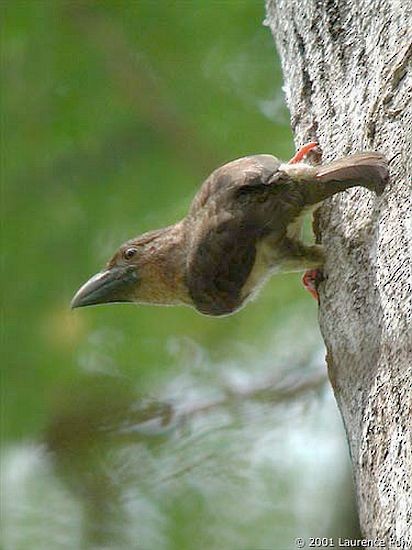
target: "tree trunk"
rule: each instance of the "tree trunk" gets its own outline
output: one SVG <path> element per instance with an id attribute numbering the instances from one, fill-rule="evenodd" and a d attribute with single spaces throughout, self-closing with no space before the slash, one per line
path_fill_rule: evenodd
<path id="1" fill-rule="evenodd" d="M 365 537 L 385 539 L 389 547 L 412 548 L 412 339 L 411 328 L 412 306 L 412 199 L 412 1 L 406 0 L 267 0 L 267 22 L 273 33 L 283 66 L 286 96 L 297 145 L 314 140 L 319 142 L 325 161 L 353 152 L 368 150 L 383 152 L 390 161 L 391 180 L 382 197 L 377 197 L 368 191 L 357 188 L 333 197 L 321 209 L 315 232 L 326 248 L 324 280 L 320 285 L 320 326 L 326 346 L 329 375 L 345 425 L 352 459 L 361 528 Z"/>

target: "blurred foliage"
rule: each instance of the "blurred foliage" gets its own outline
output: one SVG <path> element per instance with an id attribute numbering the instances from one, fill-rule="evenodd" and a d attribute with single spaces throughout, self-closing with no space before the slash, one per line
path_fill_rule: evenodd
<path id="1" fill-rule="evenodd" d="M 185 375 L 195 376 L 187 386 L 187 392 L 216 391 L 217 378 L 236 370 L 241 360 L 245 371 L 276 370 L 275 363 L 306 364 L 308 355 L 320 346 L 316 329 L 301 330 L 316 325 L 315 305 L 299 284 L 299 275 L 279 276 L 268 284 L 257 301 L 233 317 L 212 320 L 186 308 L 115 306 L 69 311 L 70 296 L 92 273 L 97 272 L 120 242 L 147 230 L 174 222 L 183 215 L 200 183 L 218 164 L 247 154 L 267 152 L 286 159 L 294 154 L 281 88 L 281 74 L 270 31 L 262 26 L 264 2 L 238 1 L 152 2 L 148 0 L 124 1 L 5 0 L 1 3 L 3 92 L 2 97 L 2 210 L 4 318 L 2 381 L 2 438 L 10 446 L 29 441 L 47 441 L 55 457 L 55 466 L 64 478 L 91 479 L 87 472 L 95 468 L 93 449 L 110 456 L 112 440 L 98 440 L 109 446 L 104 452 L 95 442 L 102 419 L 117 418 L 141 395 L 153 395 L 164 400 L 158 406 L 167 408 L 175 386 L 185 395 Z M 223 548 L 205 535 L 205 524 L 219 521 L 208 513 L 204 493 L 188 483 L 184 497 L 166 495 L 160 499 L 168 510 L 170 525 L 161 529 L 171 548 Z M 90 491 L 104 490 L 113 510 L 119 497 L 110 477 Z M 256 522 L 270 539 L 273 513 L 267 510 Z M 60 500 L 57 509 L 67 511 L 70 529 L 77 523 L 75 507 Z M 189 545 L 198 528 L 206 537 L 201 544 Z M 239 516 L 233 514 L 230 534 L 241 528 Z M 44 544 L 24 546 L 24 536 L 15 548 L 47 548 Z M 51 496 L 54 483 L 40 475 Z M 54 540 L 47 527 L 40 540 Z M 272 346 L 275 331 L 280 340 L 278 349 Z M 253 541 L 243 528 L 241 540 Z M 73 540 L 58 547 L 76 548 Z M 215 446 L 225 449 L 223 436 Z M 223 488 L 212 490 L 214 500 Z M 90 455 L 78 449 L 87 449 L 92 441 Z M 260 349 L 270 350 L 262 359 Z"/>
<path id="2" fill-rule="evenodd" d="M 170 336 L 186 336 L 219 353 L 227 353 L 234 341 L 255 341 L 256 334 L 267 333 L 291 301 L 308 300 L 295 277 L 280 277 L 271 283 L 260 300 L 233 318 L 212 320 L 185 309 L 119 306 L 70 313 L 68 306 L 72 293 L 87 277 L 100 268 L 120 242 L 149 229 L 168 224 L 182 216 L 201 181 L 220 163 L 253 152 L 273 152 L 283 158 L 293 154 L 280 88 L 280 73 L 269 31 L 262 26 L 263 6 L 256 2 L 164 2 L 157 9 L 151 1 L 69 2 L 35 0 L 3 3 L 3 77 L 6 84 L 3 95 L 3 177 L 6 184 L 3 211 L 8 220 L 2 229 L 6 253 L 7 365 L 6 382 L 11 391 L 4 396 L 10 437 L 34 434 L 42 430 L 54 387 L 76 376 L 80 357 L 93 364 L 89 355 L 100 354 L 103 363 L 110 361 L 146 388 L 171 363 L 165 343 Z M 273 106 L 272 120 L 263 114 Z"/>

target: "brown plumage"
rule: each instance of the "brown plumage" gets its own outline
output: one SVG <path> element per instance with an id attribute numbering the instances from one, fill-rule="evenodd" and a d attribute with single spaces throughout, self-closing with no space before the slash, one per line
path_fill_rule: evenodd
<path id="1" fill-rule="evenodd" d="M 322 166 L 314 166 L 304 163 L 291 164 L 282 162 L 270 155 L 256 155 L 235 160 L 215 170 L 205 181 L 196 195 L 185 218 L 175 225 L 147 233 L 123 244 L 110 261 L 105 270 L 88 281 L 73 298 L 72 307 L 114 302 L 132 302 L 168 305 L 183 304 L 192 306 L 200 312 L 209 315 L 227 315 L 241 308 L 256 292 L 271 274 L 282 271 L 297 271 L 322 267 L 323 251 L 320 245 L 305 245 L 299 238 L 304 214 L 320 205 L 326 198 L 354 186 L 364 186 L 380 195 L 388 179 L 387 162 L 381 154 L 369 152 L 352 155 Z"/>

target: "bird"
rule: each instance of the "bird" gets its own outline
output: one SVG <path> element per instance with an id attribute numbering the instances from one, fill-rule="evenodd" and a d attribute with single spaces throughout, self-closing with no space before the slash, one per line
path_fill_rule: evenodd
<path id="1" fill-rule="evenodd" d="M 300 237 L 304 216 L 318 208 L 330 196 L 356 186 L 360 186 L 381 195 L 388 180 L 388 162 L 382 154 L 375 152 L 355 153 L 322 165 L 313 165 L 303 160 L 309 152 L 315 150 L 317 142 L 311 142 L 300 149 L 290 162 L 284 162 L 269 154 L 259 154 L 240 158 L 227 163 L 213 171 L 203 183 L 194 198 L 185 217 L 173 225 L 145 233 L 122 244 L 109 261 L 104 269 L 89 279 L 75 294 L 71 303 L 72 308 L 95 305 L 127 302 L 161 305 L 184 305 L 192 307 L 199 313 L 211 316 L 226 316 L 238 311 L 255 297 L 264 284 L 273 274 L 283 272 L 306 271 L 304 282 L 313 295 L 318 297 L 313 280 L 326 259 L 322 244 L 305 244 Z"/>

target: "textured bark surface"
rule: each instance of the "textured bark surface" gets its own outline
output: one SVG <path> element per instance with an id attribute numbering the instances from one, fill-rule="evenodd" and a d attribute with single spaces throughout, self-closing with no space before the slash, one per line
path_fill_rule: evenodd
<path id="1" fill-rule="evenodd" d="M 373 150 L 383 152 L 390 160 L 391 180 L 382 197 L 377 197 L 368 191 L 358 188 L 336 196 L 322 207 L 317 225 L 317 233 L 326 249 L 325 279 L 320 286 L 320 325 L 327 349 L 329 375 L 346 428 L 353 465 L 360 521 L 364 536 L 385 538 L 389 547 L 412 547 L 412 318 L 412 198 L 412 1 L 407 0 L 267 0 L 267 23 L 271 29 L 282 61 L 285 83 L 285 92 L 297 145 L 312 140 L 319 141 L 325 161 L 356 151 Z"/>

